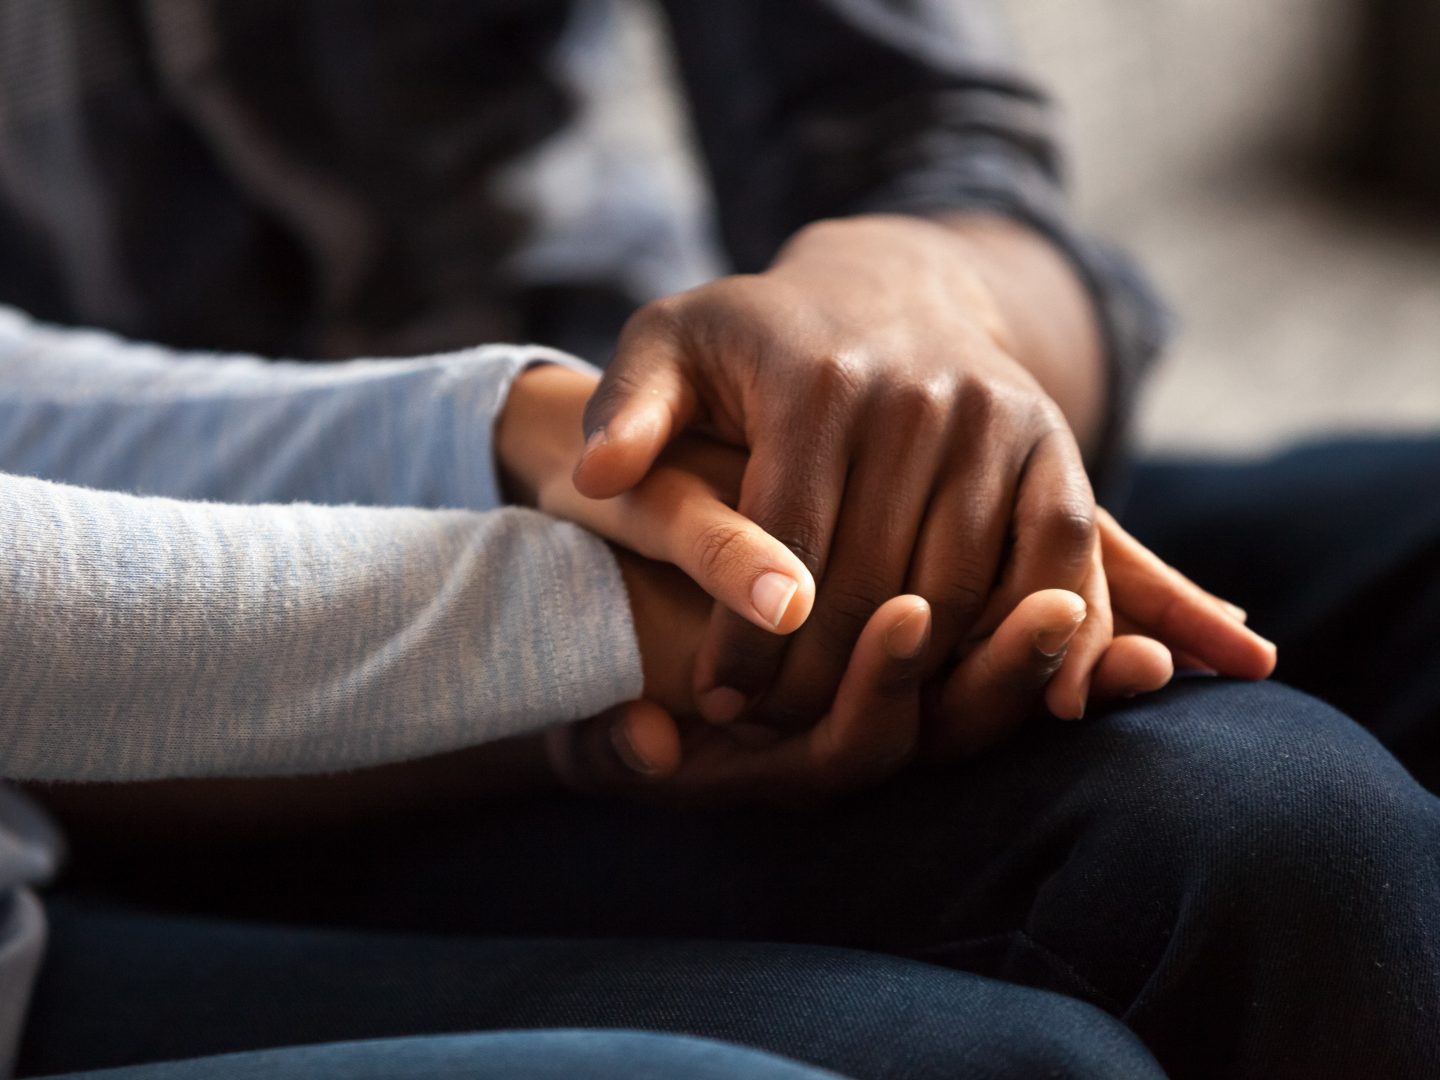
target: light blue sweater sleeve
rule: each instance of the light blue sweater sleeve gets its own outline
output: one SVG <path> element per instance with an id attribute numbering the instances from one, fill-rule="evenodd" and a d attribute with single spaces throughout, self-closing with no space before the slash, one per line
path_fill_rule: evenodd
<path id="1" fill-rule="evenodd" d="M 244 355 L 184 354 L 99 333 L 51 327 L 0 305 L 0 470 L 102 489 L 239 503 L 306 501 L 316 503 L 492 509 L 501 503 L 493 456 L 493 426 L 513 380 L 529 366 L 548 361 L 592 371 L 584 362 L 542 345 L 490 345 L 431 357 L 322 363 L 272 361 Z"/>
<path id="2" fill-rule="evenodd" d="M 425 756 L 592 715 L 641 693 L 640 660 L 623 581 L 606 545 L 577 527 L 498 502 L 489 434 L 510 382 L 527 364 L 553 358 L 546 350 L 498 347 L 421 360 L 311 366 L 232 358 L 183 357 L 101 335 L 53 330 L 3 312 L 0 322 L 0 554 L 0 776 L 23 779 L 122 780 L 180 776 L 288 774 L 327 771 Z M 431 509 L 406 502 L 490 509 Z"/>

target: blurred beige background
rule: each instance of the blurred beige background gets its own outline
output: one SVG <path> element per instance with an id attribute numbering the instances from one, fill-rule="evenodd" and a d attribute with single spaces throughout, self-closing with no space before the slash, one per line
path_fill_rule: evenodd
<path id="1" fill-rule="evenodd" d="M 1324 167 L 1355 115 L 1355 58 L 1366 29 L 1359 22 L 1367 0 L 1102 0 L 1070 5 L 1053 0 L 1009 0 L 1006 6 L 1023 58 L 1064 107 L 1080 218 L 1138 255 L 1182 317 L 1181 335 L 1151 386 L 1141 419 L 1141 437 L 1148 446 L 1246 453 L 1318 431 L 1357 429 L 1440 429 L 1440 228 L 1386 199 L 1326 183 Z"/>
<path id="2" fill-rule="evenodd" d="M 1181 317 L 1181 333 L 1149 389 L 1140 420 L 1141 442 L 1153 449 L 1248 455 L 1314 433 L 1357 430 L 1440 430 L 1440 216 L 1402 212 L 1396 200 L 1331 183 L 1329 164 L 1356 122 L 1356 72 L 1367 0 L 1089 0 L 1005 0 L 1004 9 L 1025 66 L 1061 104 L 1078 213 L 1084 225 L 1120 242 L 1138 257 Z M 670 63 L 646 5 L 620 4 L 625 57 L 607 73 L 589 73 L 608 90 L 593 120 L 612 148 L 631 148 L 688 196 L 692 215 L 704 207 L 691 162 L 678 150 L 687 140 L 682 115 L 656 88 Z"/>

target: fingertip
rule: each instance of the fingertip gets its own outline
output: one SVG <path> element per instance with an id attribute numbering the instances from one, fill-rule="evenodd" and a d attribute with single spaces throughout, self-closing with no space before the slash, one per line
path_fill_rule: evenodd
<path id="1" fill-rule="evenodd" d="M 1218 600 L 1223 611 L 1233 620 L 1243 625 L 1248 622 L 1248 612 L 1240 606 L 1224 600 Z"/>
<path id="2" fill-rule="evenodd" d="M 764 567 L 750 583 L 748 598 L 751 610 L 735 609 L 740 614 L 769 632 L 784 636 L 798 630 L 809 617 L 815 601 L 815 586 L 813 576 L 800 560 L 788 548 L 758 527 L 746 521 L 744 551 L 741 560 Z M 713 595 L 719 596 L 719 592 L 703 581 L 699 583 Z"/>
<path id="3" fill-rule="evenodd" d="M 617 756 L 626 767 L 637 775 L 648 778 L 662 778 L 673 774 L 681 763 L 681 750 L 678 732 L 673 721 L 663 709 L 653 703 L 641 701 L 632 704 L 610 725 L 610 739 Z"/>
<path id="4" fill-rule="evenodd" d="M 1084 623 L 1088 613 L 1088 604 L 1079 594 L 1062 589 L 1046 589 L 1027 595 L 1001 623 L 994 636 L 996 657 L 1007 667 L 1029 665 L 1038 657 L 1048 663 L 1063 657 L 1072 639 Z"/>
<path id="5" fill-rule="evenodd" d="M 1048 711 L 1057 719 L 1064 721 L 1078 721 L 1084 718 L 1089 693 L 1090 679 L 1087 675 L 1078 686 L 1067 685 L 1057 680 L 1052 680 L 1045 690 L 1045 704 Z"/>
<path id="6" fill-rule="evenodd" d="M 763 627 L 776 632 L 787 622 L 790 606 L 799 589 L 799 583 L 793 576 L 774 570 L 767 570 L 759 575 L 751 584 L 750 601 L 755 614 Z"/>
<path id="7" fill-rule="evenodd" d="M 800 561 L 792 556 L 790 562 L 783 572 L 777 572 L 775 576 L 786 578 L 789 585 L 785 603 L 776 620 L 767 628 L 780 635 L 787 635 L 796 631 L 807 621 L 814 605 L 816 591 L 813 577 Z"/>
<path id="8" fill-rule="evenodd" d="M 1245 627 L 1236 626 L 1236 630 L 1243 636 L 1226 650 L 1200 655 L 1218 674 L 1234 678 L 1255 681 L 1265 680 L 1274 673 L 1278 659 L 1278 649 L 1274 643 Z"/>
<path id="9" fill-rule="evenodd" d="M 1175 661 L 1173 654 L 1162 642 L 1143 635 L 1127 634 L 1116 637 L 1102 658 L 1093 675 L 1092 696 L 1096 699 L 1125 699 L 1156 691 L 1169 684 L 1174 675 Z"/>
<path id="10" fill-rule="evenodd" d="M 812 733 L 830 765 L 846 777 L 846 784 L 879 780 L 901 766 L 913 753 L 919 737 L 920 665 L 914 662 L 930 639 L 931 608 L 921 596 L 905 595 L 889 599 L 870 616 L 855 646 L 830 711 Z"/>
<path id="11" fill-rule="evenodd" d="M 591 431 L 572 475 L 572 482 L 582 495 L 595 499 L 611 498 L 633 488 L 646 474 L 672 435 L 673 425 L 669 408 L 661 402 L 642 401 L 628 406 L 601 426 Z"/>
<path id="12" fill-rule="evenodd" d="M 1033 593 L 1022 599 L 1006 622 L 1014 621 L 1030 630 L 1033 635 L 1048 631 L 1064 631 L 1083 623 L 1088 614 L 1089 608 L 1086 600 L 1077 593 L 1064 589 L 1045 589 Z"/>
<path id="13" fill-rule="evenodd" d="M 1254 679 L 1261 680 L 1268 678 L 1273 674 L 1278 663 L 1278 648 L 1272 641 L 1256 635 L 1260 647 L 1257 656 Z"/>
<path id="14" fill-rule="evenodd" d="M 742 692 L 733 688 L 720 686 L 705 691 L 698 696 L 697 707 L 702 717 L 710 723 L 719 724 L 728 724 L 738 719 L 745 711 L 748 705 L 748 700 Z"/>
<path id="15" fill-rule="evenodd" d="M 885 634 L 885 652 L 892 661 L 905 662 L 912 661 L 923 653 L 930 640 L 933 619 L 930 605 L 922 598 L 915 595 L 897 598 L 904 603 L 895 604 L 894 620 Z"/>

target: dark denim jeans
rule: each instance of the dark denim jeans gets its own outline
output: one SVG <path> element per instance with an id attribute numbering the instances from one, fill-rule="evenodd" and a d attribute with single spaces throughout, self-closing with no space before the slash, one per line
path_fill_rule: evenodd
<path id="1" fill-rule="evenodd" d="M 1145 1075 L 1133 1049 L 1086 1013 L 1002 1003 L 1004 985 L 965 977 L 964 971 L 1078 998 L 1123 1019 L 1174 1077 L 1418 1077 L 1440 1075 L 1440 802 L 1414 778 L 1440 779 L 1440 440 L 1318 447 L 1252 466 L 1166 464 L 1140 470 L 1127 516 L 1135 531 L 1202 582 L 1250 609 L 1254 623 L 1282 645 L 1282 679 L 1345 707 L 1401 757 L 1339 711 L 1294 688 L 1193 678 L 1078 725 L 1042 724 L 961 767 L 910 776 L 820 812 L 654 810 L 617 802 L 551 799 L 495 805 L 460 817 L 232 850 L 118 856 L 108 880 L 56 907 L 54 953 L 42 979 L 22 1063 L 34 1072 L 309 1041 L 467 1028 L 620 1027 L 705 1035 L 755 1046 L 856 1076 L 1043 1075 L 1038 1060 L 1069 1076 L 1110 1055 L 1109 1075 Z M 196 924 L 104 909 L 120 898 L 219 914 L 368 928 L 367 937 Z"/>
<path id="2" fill-rule="evenodd" d="M 404 1038 L 302 1046 L 66 1075 L 68 1080 L 260 1080 L 577 1080 L 835 1080 L 833 1074 L 743 1048 L 698 1039 L 629 1032 L 542 1031 Z"/>
<path id="3" fill-rule="evenodd" d="M 56 950 L 21 1068 L 36 1071 L 169 1059 L 250 1048 L 432 1033 L 557 1028 L 637 1028 L 723 1039 L 825 1067 L 849 1077 L 1028 1079 L 1037 1076 L 1158 1078 L 1163 1074 L 1132 1034 L 1102 1011 L 1066 997 L 908 960 L 817 946 L 704 941 L 508 939 L 266 926 L 114 910 L 66 901 L 55 905 Z M 574 1076 L 610 1075 L 581 1069 Z"/>

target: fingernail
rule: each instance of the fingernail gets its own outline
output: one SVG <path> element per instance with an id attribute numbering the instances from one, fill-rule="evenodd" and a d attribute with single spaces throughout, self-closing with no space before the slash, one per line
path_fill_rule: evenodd
<path id="1" fill-rule="evenodd" d="M 758 614 L 774 628 L 779 626 L 785 615 L 791 600 L 798 589 L 798 585 L 792 578 L 780 573 L 772 571 L 759 576 L 752 587 L 751 601 Z"/>
<path id="2" fill-rule="evenodd" d="M 1051 628 L 1038 632 L 1033 639 L 1034 648 L 1043 656 L 1054 659 L 1063 653 L 1084 621 L 1084 616 L 1082 612 L 1075 622 L 1064 628 Z"/>
<path id="3" fill-rule="evenodd" d="M 721 724 L 732 722 L 742 714 L 747 705 L 747 698 L 740 691 L 727 687 L 718 687 L 701 694 L 698 700 L 698 706 L 702 716 L 709 722 Z"/>
<path id="4" fill-rule="evenodd" d="M 586 441 L 581 455 L 582 460 L 590 455 L 594 450 L 603 445 L 608 441 L 608 436 L 607 429 L 602 426 L 591 433 Z"/>
<path id="5" fill-rule="evenodd" d="M 609 733 L 611 744 L 617 755 L 627 768 L 642 775 L 654 775 L 658 770 L 638 752 L 631 741 L 628 723 L 618 721 L 610 726 Z"/>
<path id="6" fill-rule="evenodd" d="M 886 652 L 893 660 L 911 660 L 921 652 L 928 641 L 931 620 L 929 608 L 917 608 L 906 616 L 897 624 L 888 631 L 885 642 Z"/>
<path id="7" fill-rule="evenodd" d="M 1232 603 L 1225 601 L 1221 601 L 1224 610 L 1235 620 L 1243 624 L 1247 622 L 1248 618 L 1248 614 L 1246 610 Z"/>

